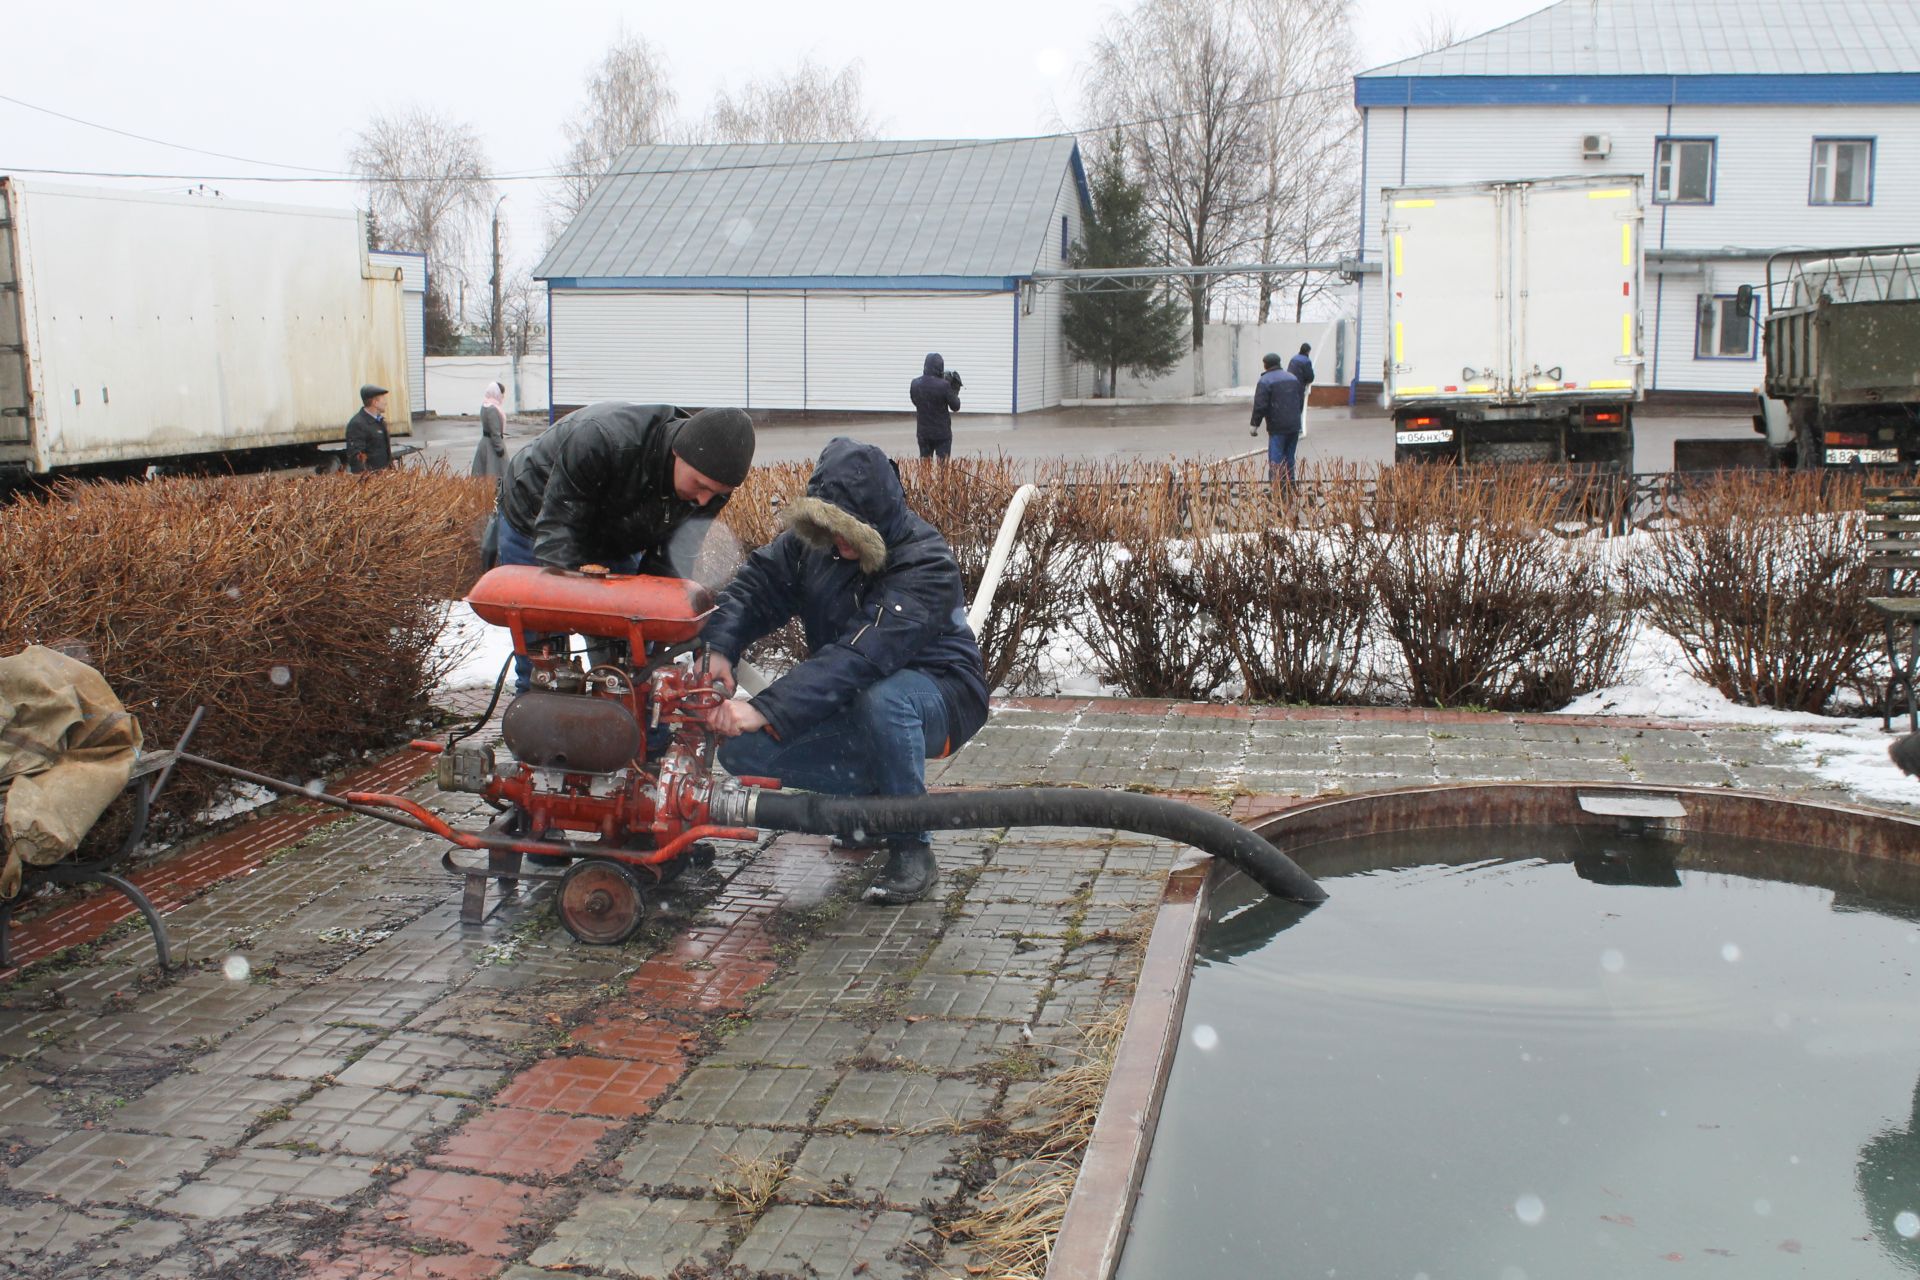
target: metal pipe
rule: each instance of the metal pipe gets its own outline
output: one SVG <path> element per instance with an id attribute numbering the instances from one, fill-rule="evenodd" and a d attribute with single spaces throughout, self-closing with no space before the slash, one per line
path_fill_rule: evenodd
<path id="1" fill-rule="evenodd" d="M 1037 269 L 1030 274 L 1035 281 L 1090 279 L 1172 279 L 1201 275 L 1249 274 L 1276 274 L 1298 272 L 1338 273 L 1348 275 L 1373 274 L 1381 271 L 1381 264 L 1364 262 L 1357 259 L 1341 259 L 1329 261 L 1281 263 L 1254 263 L 1145 267 Z"/>
<path id="2" fill-rule="evenodd" d="M 427 825 L 412 819 L 396 817 L 392 814 L 358 804 L 344 798 L 196 755 L 183 752 L 176 759 L 221 774 L 262 786 L 281 794 L 314 800 L 327 805 L 364 816 L 376 818 L 430 834 L 440 834 Z"/>

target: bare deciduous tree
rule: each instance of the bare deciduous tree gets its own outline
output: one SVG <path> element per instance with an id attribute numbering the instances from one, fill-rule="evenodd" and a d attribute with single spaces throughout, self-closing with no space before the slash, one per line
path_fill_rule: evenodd
<path id="1" fill-rule="evenodd" d="M 1450 10 L 1436 8 L 1429 11 L 1422 25 L 1413 32 L 1417 48 L 1416 52 L 1421 54 L 1435 52 L 1459 42 L 1464 38 L 1459 20 Z"/>
<path id="2" fill-rule="evenodd" d="M 1359 197 L 1356 148 L 1359 120 L 1349 101 L 1356 59 L 1351 26 L 1352 0 L 1227 0 L 1256 47 L 1271 100 L 1260 105 L 1261 196 L 1254 215 L 1259 259 L 1265 262 L 1326 260 L 1350 252 Z M 1299 321 L 1307 302 L 1333 285 L 1335 276 L 1301 272 L 1292 276 L 1262 275 L 1256 279 L 1259 323 L 1268 322 L 1275 294 L 1286 294 Z"/>
<path id="3" fill-rule="evenodd" d="M 455 265 L 463 261 L 471 234 L 488 213 L 492 191 L 487 157 L 475 128 L 416 105 L 399 114 L 375 116 L 356 136 L 348 161 L 368 184 L 370 205 L 383 242 L 388 248 L 426 253 L 435 267 Z"/>
<path id="4" fill-rule="evenodd" d="M 1268 94 L 1250 32 L 1238 26 L 1226 6 L 1213 0 L 1143 0 L 1094 43 L 1086 103 L 1093 125 L 1119 134 L 1129 167 L 1145 188 L 1148 208 L 1167 240 L 1169 265 L 1216 265 L 1229 261 L 1258 237 L 1248 218 L 1261 196 L 1262 118 L 1258 103 Z M 1192 333 L 1195 393 L 1204 390 L 1202 348 L 1212 288 L 1210 276 L 1186 276 Z"/>
<path id="5" fill-rule="evenodd" d="M 563 126 L 569 145 L 561 161 L 558 194 L 550 204 L 561 222 L 572 218 L 585 204 L 594 186 L 626 149 L 636 144 L 663 140 L 668 134 L 677 97 L 669 82 L 665 59 L 645 38 L 621 30 L 588 80 L 587 98 L 576 116 Z"/>
<path id="6" fill-rule="evenodd" d="M 544 286 L 532 279 L 527 270 L 519 269 L 509 274 L 503 283 L 501 293 L 501 327 L 508 352 L 521 356 L 528 354 L 534 341 L 542 335 L 544 329 L 546 292 Z M 490 294 L 483 297 L 483 311 L 479 328 L 490 333 L 493 325 L 492 300 Z"/>
<path id="7" fill-rule="evenodd" d="M 693 130 L 696 141 L 730 143 L 866 140 L 875 137 L 876 125 L 864 101 L 861 68 L 855 60 L 834 73 L 804 58 L 795 70 L 783 76 L 749 82 L 736 96 L 720 90 L 704 120 Z"/>

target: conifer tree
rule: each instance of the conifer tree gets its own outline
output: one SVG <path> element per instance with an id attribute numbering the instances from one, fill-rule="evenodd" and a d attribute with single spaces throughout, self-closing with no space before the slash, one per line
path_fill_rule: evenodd
<path id="1" fill-rule="evenodd" d="M 1138 376 L 1155 377 L 1173 369 L 1187 348 L 1185 307 L 1170 295 L 1164 280 L 1103 280 L 1075 281 L 1064 298 L 1063 333 L 1071 354 L 1105 371 L 1107 393 L 1113 395 L 1121 368 Z M 1073 268 L 1119 268 L 1158 265 L 1153 224 L 1145 208 L 1144 191 L 1126 172 L 1117 145 L 1096 161 L 1090 184 L 1094 211 L 1068 254 Z"/>

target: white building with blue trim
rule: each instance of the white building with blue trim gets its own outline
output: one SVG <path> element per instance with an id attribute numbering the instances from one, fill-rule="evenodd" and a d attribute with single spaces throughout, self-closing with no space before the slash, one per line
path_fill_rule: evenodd
<path id="1" fill-rule="evenodd" d="M 736 145 L 640 145 L 624 154 L 534 272 L 548 284 L 551 400 L 556 414 L 605 398 L 778 410 L 911 410 L 906 389 L 935 350 L 964 376 L 963 402 L 969 412 L 1017 413 L 1057 404 L 1073 392 L 1074 369 L 1061 338 L 1059 291 L 1033 288 L 1033 271 L 1061 267 L 1089 209 L 1088 181 L 1073 137 Z"/>
<path id="2" fill-rule="evenodd" d="M 1382 189 L 1415 184 L 1509 180 L 1576 174 L 1640 173 L 1647 193 L 1642 344 L 1650 392 L 1750 393 L 1759 382 L 1759 314 L 1740 315 L 1734 297 L 1741 284 L 1763 284 L 1766 258 L 1776 250 L 1920 242 L 1920 9 L 1910 0 L 1563 0 L 1515 23 L 1443 49 L 1362 72 L 1354 81 L 1363 134 L 1363 262 L 1382 261 Z M 1377 272 L 1361 277 L 1355 395 L 1363 398 L 1378 385 L 1385 350 L 1383 280 Z"/>

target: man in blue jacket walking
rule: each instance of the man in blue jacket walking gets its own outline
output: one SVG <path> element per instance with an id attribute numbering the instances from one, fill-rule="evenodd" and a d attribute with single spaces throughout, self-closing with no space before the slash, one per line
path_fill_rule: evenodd
<path id="1" fill-rule="evenodd" d="M 1256 385 L 1252 415 L 1252 430 L 1256 433 L 1264 420 L 1268 434 L 1269 479 L 1278 480 L 1283 474 L 1288 483 L 1294 478 L 1295 458 L 1302 427 L 1302 415 L 1307 385 L 1289 371 L 1281 367 L 1280 357 L 1273 352 L 1263 356 L 1264 372 Z"/>
<path id="2" fill-rule="evenodd" d="M 707 715 L 707 724 L 724 738 L 718 760 L 736 776 L 776 777 L 789 786 L 831 794 L 909 796 L 925 793 L 925 761 L 954 752 L 984 725 L 989 707 L 982 658 L 966 619 L 962 580 L 953 554 L 938 530 L 907 509 L 896 467 L 877 447 L 838 437 L 824 448 L 804 496 L 781 509 L 782 534 L 752 554 L 722 593 L 703 633 L 718 682 L 731 689 L 733 665 L 748 646 L 799 616 L 809 656 L 749 701 L 731 699 Z M 871 901 L 901 905 L 927 896 L 938 874 L 927 833 L 887 836 L 888 860 L 866 897 Z"/>

